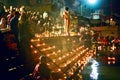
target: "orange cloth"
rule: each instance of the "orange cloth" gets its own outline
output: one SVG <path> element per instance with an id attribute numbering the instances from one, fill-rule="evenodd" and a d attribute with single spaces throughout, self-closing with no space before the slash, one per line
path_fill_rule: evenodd
<path id="1" fill-rule="evenodd" d="M 64 28 L 65 32 L 68 32 L 69 30 L 70 19 L 70 15 L 69 11 L 67 11 L 65 10 L 63 14 L 64 22 Z"/>

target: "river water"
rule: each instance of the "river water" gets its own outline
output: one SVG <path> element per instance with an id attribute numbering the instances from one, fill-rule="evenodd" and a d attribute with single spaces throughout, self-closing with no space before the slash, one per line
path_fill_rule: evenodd
<path id="1" fill-rule="evenodd" d="M 95 59 L 91 59 L 90 61 L 84 69 L 81 74 L 82 74 L 82 80 L 120 80 L 120 73 L 119 75 L 120 69 L 120 62 L 115 63 L 113 62 L 112 64 L 112 60 L 110 65 L 110 63 L 108 64 L 107 65 L 106 61 L 98 61 Z"/>

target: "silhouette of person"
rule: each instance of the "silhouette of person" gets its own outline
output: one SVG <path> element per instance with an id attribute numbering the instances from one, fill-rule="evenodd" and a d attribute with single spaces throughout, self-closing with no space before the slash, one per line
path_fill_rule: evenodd
<path id="1" fill-rule="evenodd" d="M 33 77 L 37 79 L 38 80 L 50 80 L 51 78 L 51 71 L 47 65 L 46 60 L 46 58 L 43 54 L 40 58 L 40 62 L 36 65 L 33 73 Z M 40 77 L 37 77 L 38 76 Z"/>
<path id="2" fill-rule="evenodd" d="M 19 36 L 19 31 L 18 26 L 20 14 L 18 11 L 16 11 L 14 16 L 10 21 L 10 26 L 11 32 L 15 35 L 15 39 L 17 44 L 18 49 L 20 49 L 19 38 L 18 34 Z"/>
<path id="3" fill-rule="evenodd" d="M 66 7 L 64 12 L 63 13 L 64 25 L 64 32 L 69 34 L 69 30 L 70 20 L 70 16 L 69 9 L 70 8 Z"/>

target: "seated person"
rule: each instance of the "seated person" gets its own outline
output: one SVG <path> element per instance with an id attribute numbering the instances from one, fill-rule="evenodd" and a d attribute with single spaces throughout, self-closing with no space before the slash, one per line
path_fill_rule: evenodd
<path id="1" fill-rule="evenodd" d="M 33 74 L 33 78 L 35 78 L 37 80 L 50 80 L 51 75 L 50 77 L 51 74 L 51 71 L 47 65 L 46 61 L 46 57 L 45 56 L 41 56 L 40 61 L 35 67 Z"/>

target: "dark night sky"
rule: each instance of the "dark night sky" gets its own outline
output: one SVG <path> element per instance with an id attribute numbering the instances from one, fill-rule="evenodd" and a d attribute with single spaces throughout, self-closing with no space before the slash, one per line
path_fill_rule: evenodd
<path id="1" fill-rule="evenodd" d="M 113 0 L 113 7 L 112 5 L 113 12 L 118 13 L 120 14 L 120 0 Z"/>
<path id="2" fill-rule="evenodd" d="M 103 8 L 106 13 L 110 14 L 110 13 L 112 9 L 112 13 L 116 13 L 120 14 L 120 0 L 97 0 L 97 2 L 94 6 L 90 6 L 96 9 Z M 71 7 L 72 5 L 72 0 L 65 0 L 67 6 Z M 90 7 L 89 3 L 86 3 L 86 0 L 83 0 L 86 5 Z M 78 2 L 82 0 L 75 0 L 73 1 L 78 1 Z"/>
<path id="3" fill-rule="evenodd" d="M 91 7 L 95 9 L 98 9 L 102 7 L 106 13 L 107 12 L 109 15 L 111 9 L 113 13 L 119 13 L 120 15 L 120 0 L 97 0 L 97 3 L 93 5 L 91 5 L 88 3 L 87 2 L 89 1 L 85 0 L 74 0 L 75 1 L 79 1 L 77 2 L 78 6 L 80 1 L 81 1 L 87 5 L 89 9 L 90 6 Z M 70 7 L 71 8 L 72 8 L 74 3 L 72 3 L 72 0 L 65 0 L 66 4 L 66 6 Z"/>
<path id="4" fill-rule="evenodd" d="M 101 4 L 102 8 L 106 11 L 108 11 L 112 10 L 113 13 L 119 13 L 120 15 L 120 0 L 101 0 L 102 1 Z M 100 0 L 99 0 L 99 1 L 100 1 Z"/>

